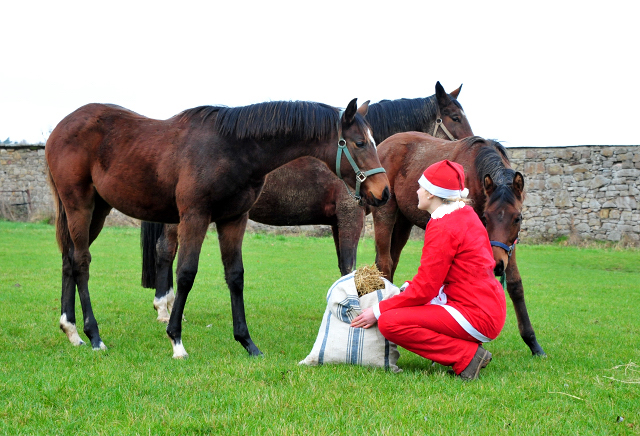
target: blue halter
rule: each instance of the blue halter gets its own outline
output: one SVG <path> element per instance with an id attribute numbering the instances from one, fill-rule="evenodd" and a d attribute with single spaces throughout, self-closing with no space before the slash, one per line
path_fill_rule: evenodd
<path id="1" fill-rule="evenodd" d="M 501 242 L 495 241 L 490 241 L 491 246 L 497 246 L 503 249 L 507 252 L 508 257 L 511 257 L 513 251 L 517 242 L 517 238 L 511 246 L 509 246 Z"/>
<path id="2" fill-rule="evenodd" d="M 346 140 L 343 138 L 340 126 L 344 109 L 339 113 L 338 126 L 339 137 L 336 164 L 336 174 L 343 182 L 350 196 L 360 203 L 362 198 L 360 195 L 360 184 L 365 181 L 367 177 L 374 174 L 387 172 L 384 168 L 380 167 L 366 171 L 361 171 L 352 157 L 347 147 Z M 351 192 L 349 187 L 342 177 L 340 168 L 341 166 L 341 157 L 344 152 L 355 173 L 356 181 L 356 186 L 354 192 Z"/>

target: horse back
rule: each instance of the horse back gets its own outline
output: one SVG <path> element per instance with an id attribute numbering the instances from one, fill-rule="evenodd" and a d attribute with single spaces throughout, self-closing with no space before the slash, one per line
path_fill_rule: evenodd
<path id="1" fill-rule="evenodd" d="M 183 145 L 187 130 L 177 117 L 166 120 L 151 119 L 119 106 L 106 104 L 88 104 L 78 109 L 63 119 L 52 132 L 47 142 L 45 154 L 54 183 L 59 189 L 68 186 L 93 186 L 99 195 L 110 205 L 130 216 L 153 220 L 154 216 L 170 214 L 177 220 L 177 212 L 175 208 L 175 190 L 178 179 L 179 162 L 184 154 Z"/>

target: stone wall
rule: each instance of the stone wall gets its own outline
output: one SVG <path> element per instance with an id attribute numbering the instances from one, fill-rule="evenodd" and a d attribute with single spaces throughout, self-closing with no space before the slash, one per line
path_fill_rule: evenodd
<path id="1" fill-rule="evenodd" d="M 537 242 L 553 240 L 561 236 L 566 236 L 574 239 L 622 242 L 640 246 L 640 211 L 637 205 L 640 200 L 640 146 L 577 146 L 573 147 L 533 148 L 512 148 L 507 150 L 514 168 L 524 174 L 526 197 L 523 210 L 524 219 L 520 236 L 523 242 Z M 7 208 L 23 208 L 31 219 L 50 216 L 53 206 L 45 174 L 44 146 L 0 146 L 0 206 Z M 113 213 L 108 223 L 137 223 L 119 213 Z"/>
<path id="2" fill-rule="evenodd" d="M 523 241 L 551 240 L 563 235 L 584 240 L 619 241 L 636 245 L 640 240 L 640 211 L 637 204 L 640 199 L 640 146 L 577 146 L 573 147 L 533 148 L 514 148 L 508 150 L 513 168 L 525 174 L 525 190 L 527 194 L 523 210 L 524 219 L 521 234 Z"/>

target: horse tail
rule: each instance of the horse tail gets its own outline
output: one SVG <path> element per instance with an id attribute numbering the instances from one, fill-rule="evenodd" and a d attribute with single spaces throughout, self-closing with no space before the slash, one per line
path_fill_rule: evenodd
<path id="1" fill-rule="evenodd" d="M 68 222 L 65 210 L 52 177 L 49 167 L 46 164 L 46 171 L 48 183 L 51 191 L 56 209 L 55 219 L 56 231 L 56 237 L 59 249 L 64 254 L 68 253 L 72 246 L 72 242 L 68 225 Z"/>
<path id="2" fill-rule="evenodd" d="M 141 283 L 144 288 L 148 288 L 155 289 L 156 285 L 156 262 L 157 258 L 156 251 L 156 245 L 158 240 L 162 235 L 164 231 L 164 224 L 160 223 L 155 223 L 143 221 L 141 225 L 141 232 L 140 243 L 142 254 L 142 272 Z"/>

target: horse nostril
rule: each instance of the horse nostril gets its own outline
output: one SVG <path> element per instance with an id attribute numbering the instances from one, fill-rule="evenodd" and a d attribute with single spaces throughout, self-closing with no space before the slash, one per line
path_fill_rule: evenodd
<path id="1" fill-rule="evenodd" d="M 502 260 L 500 260 L 500 261 L 496 263 L 496 265 L 494 269 L 494 274 L 497 276 L 501 276 L 504 272 L 504 264 Z"/>
<path id="2" fill-rule="evenodd" d="M 381 200 L 382 204 L 386 204 L 390 197 L 390 191 L 388 186 L 386 186 L 383 192 Z"/>

